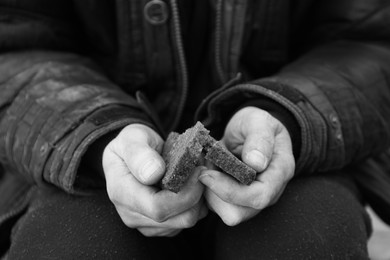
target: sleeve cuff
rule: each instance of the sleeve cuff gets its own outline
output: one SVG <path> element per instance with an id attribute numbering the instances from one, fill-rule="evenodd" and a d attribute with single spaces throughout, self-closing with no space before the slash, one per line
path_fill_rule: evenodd
<path id="1" fill-rule="evenodd" d="M 63 139 L 51 153 L 44 169 L 44 179 L 62 188 L 69 193 L 80 193 L 92 189 L 102 187 L 103 183 L 103 178 L 97 174 L 102 173 L 102 153 L 107 143 L 113 139 L 118 131 L 129 124 L 140 123 L 153 127 L 143 114 L 132 111 L 125 107 L 115 106 L 100 109 L 86 118 L 82 124 L 72 132 L 72 134 Z M 78 171 L 85 154 L 87 151 L 93 154 L 86 163 L 91 165 L 87 167 L 83 167 L 84 172 L 82 174 Z"/>
<path id="2" fill-rule="evenodd" d="M 227 121 L 238 108 L 251 102 L 270 100 L 266 105 L 272 114 L 280 120 L 286 127 L 292 136 L 293 142 L 294 156 L 296 156 L 296 174 L 308 174 L 319 168 L 319 164 L 324 160 L 324 150 L 326 147 L 326 126 L 318 112 L 306 99 L 300 92 L 287 86 L 272 82 L 262 82 L 243 83 L 220 89 L 210 95 L 202 104 L 197 113 L 197 119 L 202 121 L 205 126 L 210 129 L 215 138 L 219 138 L 223 131 Z"/>

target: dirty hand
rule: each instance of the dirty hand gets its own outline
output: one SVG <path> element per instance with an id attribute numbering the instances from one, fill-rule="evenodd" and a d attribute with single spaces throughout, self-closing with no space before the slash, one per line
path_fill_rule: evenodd
<path id="1" fill-rule="evenodd" d="M 165 164 L 160 155 L 164 141 L 153 129 L 141 124 L 133 124 L 124 128 L 117 137 L 108 144 L 103 153 L 103 165 L 106 181 L 108 196 L 115 206 L 122 220 L 128 227 L 138 229 L 144 236 L 173 236 L 179 233 L 182 229 L 191 227 L 207 214 L 207 208 L 204 204 L 202 198 L 204 187 L 198 180 L 201 168 L 197 168 L 189 181 L 178 194 L 165 190 L 161 190 L 154 186 L 163 176 L 165 171 Z"/>
<path id="2" fill-rule="evenodd" d="M 258 172 L 256 180 L 249 186 L 240 183 L 229 176 L 216 170 L 203 170 L 199 178 L 202 183 L 207 186 L 205 192 L 205 197 L 210 209 L 216 212 L 227 225 L 233 226 L 253 217 L 266 207 L 275 203 L 281 195 L 288 182 L 293 176 L 295 168 L 295 161 L 293 156 L 291 140 L 288 131 L 280 122 L 265 111 L 255 107 L 245 107 L 234 114 L 228 123 L 223 137 L 221 141 L 229 150 Z"/>

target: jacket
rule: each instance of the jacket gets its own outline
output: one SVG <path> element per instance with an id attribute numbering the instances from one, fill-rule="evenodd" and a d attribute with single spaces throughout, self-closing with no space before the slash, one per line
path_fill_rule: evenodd
<path id="1" fill-rule="evenodd" d="M 177 0 L 102 0 L 98 1 L 0 0 L 0 162 L 3 169 L 2 179 L 13 178 L 19 184 L 7 189 L 8 202 L 0 211 L 3 223 L 13 215 L 8 212 L 26 203 L 23 197 L 30 186 L 54 185 L 70 193 L 82 193 L 102 185 L 101 176 L 78 176 L 77 170 L 87 149 L 106 136 L 131 123 L 142 123 L 153 127 L 163 135 L 187 124 L 188 115 L 195 115 L 190 121 L 201 120 L 216 137 L 221 136 L 225 123 L 240 106 L 253 102 L 261 108 L 270 109 L 278 116 L 292 134 L 297 165 L 296 176 L 347 169 L 367 193 L 379 193 L 376 197 L 389 209 L 390 174 L 386 155 L 389 148 L 390 134 L 390 28 L 387 23 L 390 12 L 389 1 L 331 0 L 303 0 L 297 1 L 275 0 L 213 0 L 209 1 Z M 390 223 L 390 212 L 377 207 L 377 212 Z M 360 176 L 368 176 L 369 184 Z"/>

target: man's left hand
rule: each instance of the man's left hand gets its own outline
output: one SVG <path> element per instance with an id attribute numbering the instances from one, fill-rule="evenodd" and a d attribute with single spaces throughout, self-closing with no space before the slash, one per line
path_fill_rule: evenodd
<path id="1" fill-rule="evenodd" d="M 227 124 L 224 135 L 221 141 L 229 150 L 258 172 L 256 179 L 252 184 L 248 186 L 240 183 L 231 177 L 214 169 L 208 169 L 203 171 L 198 179 L 206 186 L 205 197 L 208 203 L 210 209 L 220 216 L 224 223 L 230 226 L 234 226 L 255 216 L 263 209 L 275 203 L 282 194 L 287 184 L 294 174 L 295 166 L 295 160 L 293 156 L 291 139 L 289 133 L 282 123 L 265 111 L 255 107 L 245 107 L 234 114 L 234 115 Z"/>

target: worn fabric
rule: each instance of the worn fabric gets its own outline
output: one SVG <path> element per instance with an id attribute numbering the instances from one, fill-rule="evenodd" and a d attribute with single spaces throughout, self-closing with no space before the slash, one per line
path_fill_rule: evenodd
<path id="1" fill-rule="evenodd" d="M 135 230 L 129 229 L 122 223 L 113 206 L 104 193 L 82 198 L 71 196 L 57 190 L 41 190 L 36 192 L 26 214 L 17 224 L 13 231 L 13 241 L 8 255 L 9 259 L 43 259 L 47 258 L 64 259 L 233 259 L 368 259 L 366 241 L 371 231 L 368 217 L 355 192 L 353 183 L 349 180 L 336 180 L 331 176 L 322 176 L 318 178 L 304 178 L 293 181 L 277 204 L 261 212 L 257 217 L 236 227 L 228 227 L 214 214 L 210 214 L 193 228 L 185 231 L 173 238 L 147 238 Z"/>
<path id="2" fill-rule="evenodd" d="M 193 12 L 185 12 L 187 4 L 199 5 L 187 0 L 179 5 L 174 0 L 166 4 L 167 21 L 157 24 L 149 23 L 145 16 L 146 5 L 141 1 L 77 1 L 71 6 L 68 1 L 59 1 L 55 6 L 49 1 L 41 0 L 34 3 L 21 1 L 17 2 L 4 0 L 0 2 L 2 19 L 0 51 L 8 54 L 1 56 L 3 91 L 1 106 L 8 111 L 2 118 L 2 140 L 9 144 L 0 146 L 6 156 L 0 161 L 20 171 L 20 164 L 37 179 L 41 176 L 44 180 L 68 190 L 74 183 L 74 163 L 70 163 L 71 173 L 64 173 L 65 169 L 57 171 L 61 180 L 41 168 L 55 168 L 58 162 L 49 158 L 33 169 L 26 165 L 26 160 L 37 166 L 36 159 L 29 154 L 56 152 L 62 140 L 66 150 L 70 141 L 60 134 L 55 137 L 44 135 L 41 142 L 33 133 L 26 148 L 19 146 L 23 141 L 23 131 L 31 122 L 35 133 L 41 130 L 40 123 L 59 114 L 65 118 L 73 118 L 68 124 L 79 130 L 86 145 L 77 153 L 73 150 L 82 140 L 78 140 L 69 150 L 68 161 L 74 155 L 79 156 L 95 138 L 87 138 L 97 131 L 108 132 L 104 124 L 111 126 L 121 120 L 148 122 L 152 120 L 135 114 L 139 106 L 131 96 L 139 89 L 145 93 L 164 128 L 169 131 L 176 126 L 185 107 L 199 90 L 202 94 L 196 102 L 240 72 L 244 75 L 243 79 L 230 87 L 221 89 L 209 96 L 199 109 L 198 119 L 203 120 L 218 136 L 228 113 L 246 100 L 266 97 L 274 100 L 291 111 L 301 128 L 302 142 L 300 155 L 297 159 L 298 172 L 311 173 L 317 169 L 324 171 L 342 167 L 352 162 L 385 150 L 389 142 L 389 128 L 387 120 L 389 93 L 387 79 L 390 63 L 388 44 L 389 36 L 386 18 L 390 7 L 386 1 L 372 2 L 345 0 L 341 3 L 328 1 L 302 1 L 293 4 L 288 1 L 218 1 L 203 5 L 204 13 L 193 7 Z M 80 124 L 88 114 L 102 106 L 127 106 L 134 112 L 115 111 L 121 119 L 103 119 L 99 127 Z M 24 112 L 15 100 L 24 103 L 32 102 L 31 114 L 26 114 L 25 124 L 12 123 L 12 118 L 22 119 Z M 200 24 L 206 14 L 210 15 L 209 24 L 198 27 L 192 24 Z M 204 57 L 202 62 L 194 62 L 193 51 Z M 63 52 L 71 52 L 93 60 L 89 62 L 75 55 L 71 56 Z M 55 53 L 36 53 L 37 49 L 51 50 Z M 66 109 L 78 102 L 80 110 Z M 49 113 L 55 103 L 59 108 Z M 23 152 L 25 157 L 13 158 Z M 98 100 L 107 94 L 108 100 Z M 33 120 L 37 114 L 41 120 Z M 84 79 L 78 75 L 83 71 Z M 109 88 L 113 93 L 105 93 Z"/>
<path id="3" fill-rule="evenodd" d="M 368 199 L 380 216 L 389 222 L 390 199 L 386 192 L 390 190 L 389 167 L 390 160 L 376 161 L 375 156 L 386 159 L 390 138 L 390 94 L 389 85 L 390 63 L 390 28 L 388 24 L 390 5 L 386 0 L 369 1 L 359 0 L 303 0 L 299 1 L 269 0 L 248 1 L 242 0 L 186 1 L 104 0 L 98 1 L 0 0 L 0 163 L 4 169 L 3 178 L 21 179 L 13 182 L 5 197 L 12 203 L 2 203 L 1 212 L 19 212 L 16 207 L 28 194 L 20 191 L 25 186 L 17 186 L 22 182 L 35 187 L 55 186 L 71 194 L 83 194 L 104 186 L 104 180 L 98 170 L 90 174 L 78 174 L 79 167 L 87 165 L 83 157 L 100 158 L 102 151 L 89 149 L 130 123 L 143 123 L 153 128 L 163 136 L 173 129 L 179 131 L 200 119 L 216 138 L 220 137 L 227 121 L 233 112 L 252 101 L 266 109 L 271 102 L 274 115 L 282 115 L 281 119 L 294 138 L 297 167 L 296 176 L 337 170 L 359 163 L 369 165 L 349 172 L 358 183 Z M 6 213 L 0 219 L 4 223 L 15 215 Z"/>

